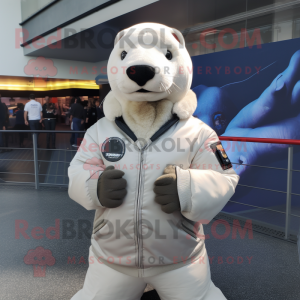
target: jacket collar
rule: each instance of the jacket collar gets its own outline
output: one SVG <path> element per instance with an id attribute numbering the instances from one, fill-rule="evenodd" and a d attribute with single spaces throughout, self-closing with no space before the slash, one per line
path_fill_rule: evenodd
<path id="1" fill-rule="evenodd" d="M 164 124 L 150 139 L 153 142 L 159 138 L 161 136 L 169 129 L 175 124 L 179 121 L 179 117 L 175 114 L 173 114 L 171 119 Z M 118 117 L 115 120 L 116 125 L 128 136 L 135 142 L 138 140 L 134 133 L 132 131 L 125 122 L 122 116 Z"/>

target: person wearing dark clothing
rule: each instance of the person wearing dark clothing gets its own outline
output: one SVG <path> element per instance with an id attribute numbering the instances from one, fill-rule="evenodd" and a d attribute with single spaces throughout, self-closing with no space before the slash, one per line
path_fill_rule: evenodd
<path id="1" fill-rule="evenodd" d="M 6 131 L 9 125 L 9 111 L 7 106 L 4 102 L 3 104 L 5 111 L 5 123 Z"/>
<path id="2" fill-rule="evenodd" d="M 4 130 L 8 130 L 9 122 L 9 111 L 7 105 L 5 103 L 1 103 L 4 108 L 5 117 L 4 118 L 4 122 L 3 127 L 4 125 Z M 3 138 L 5 142 L 2 141 L 2 144 L 5 144 L 5 147 L 8 148 L 8 138 L 9 138 L 8 134 L 4 134 L 6 135 L 3 135 Z M 9 152 L 13 150 L 11 149 L 6 149 L 1 152 Z"/>
<path id="3" fill-rule="evenodd" d="M 97 109 L 94 103 L 94 99 L 89 99 L 88 102 L 87 114 L 86 119 L 86 130 L 88 129 L 97 122 Z"/>
<path id="4" fill-rule="evenodd" d="M 87 118 L 87 129 L 89 128 L 97 122 L 97 110 L 95 106 L 92 107 L 88 109 Z"/>
<path id="5" fill-rule="evenodd" d="M 18 124 L 22 125 L 20 124 L 23 124 L 25 125 L 24 112 L 24 105 L 21 103 L 19 103 L 18 106 L 18 110 L 15 114 L 16 118 L 16 125 Z"/>
<path id="6" fill-rule="evenodd" d="M 5 124 L 6 114 L 6 110 L 4 106 L 4 105 L 7 106 L 1 102 L 1 94 L 0 96 L 0 130 L 5 130 Z M 0 134 L 0 147 L 3 147 L 3 135 L 1 131 Z M 1 149 L 0 148 L 0 153 L 4 152 Z"/>
<path id="7" fill-rule="evenodd" d="M 56 136 L 55 132 L 56 122 L 56 115 L 57 113 L 56 108 L 54 103 L 50 103 L 50 99 L 48 96 L 44 99 L 46 99 L 46 103 L 42 106 L 43 119 L 44 127 L 45 125 L 45 130 L 49 130 L 54 132 L 52 133 L 47 133 L 47 149 L 50 149 L 50 136 L 52 139 L 52 148 L 55 149 L 56 149 L 55 144 Z"/>
<path id="8" fill-rule="evenodd" d="M 86 130 L 86 121 L 88 113 L 88 105 L 86 101 L 85 101 L 83 102 L 82 102 L 84 109 L 84 123 L 82 125 L 81 130 Z"/>
<path id="9" fill-rule="evenodd" d="M 97 120 L 101 119 L 101 118 L 105 117 L 103 110 L 103 101 L 100 105 L 99 101 L 96 101 L 97 116 Z"/>
<path id="10" fill-rule="evenodd" d="M 76 98 L 75 102 L 72 106 L 70 112 L 70 117 L 73 124 L 73 130 L 76 131 L 80 131 L 82 130 L 82 126 L 84 123 L 84 119 L 85 115 L 84 108 L 82 104 L 80 97 Z M 78 140 L 79 134 L 77 133 L 73 133 L 75 134 L 72 134 L 70 142 L 73 147 L 78 147 Z"/>
<path id="11" fill-rule="evenodd" d="M 16 116 L 16 123 L 14 127 L 14 130 L 30 130 L 30 127 L 26 125 L 25 126 L 24 111 L 24 105 L 21 103 L 20 102 L 17 106 L 18 110 L 15 114 Z M 24 133 L 19 133 L 20 141 L 20 148 L 23 147 L 24 147 Z"/>
<path id="12" fill-rule="evenodd" d="M 83 105 L 79 102 L 75 101 L 77 102 L 73 104 L 71 108 L 70 115 L 74 118 L 72 119 L 77 118 L 83 120 L 84 114 L 84 109 Z"/>

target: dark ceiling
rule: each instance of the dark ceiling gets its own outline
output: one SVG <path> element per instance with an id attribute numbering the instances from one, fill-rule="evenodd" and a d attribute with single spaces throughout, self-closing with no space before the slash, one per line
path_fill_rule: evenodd
<path id="1" fill-rule="evenodd" d="M 31 52 L 29 56 L 40 56 L 59 59 L 92 62 L 97 62 L 107 60 L 113 47 L 113 42 L 116 35 L 120 30 L 142 22 L 152 22 L 161 23 L 176 28 L 181 31 L 187 28 L 209 22 L 236 14 L 244 12 L 248 9 L 253 9 L 274 3 L 275 0 L 181 0 L 161 0 L 159 1 L 113 19 L 77 34 L 63 40 L 61 49 L 51 49 L 47 47 Z"/>

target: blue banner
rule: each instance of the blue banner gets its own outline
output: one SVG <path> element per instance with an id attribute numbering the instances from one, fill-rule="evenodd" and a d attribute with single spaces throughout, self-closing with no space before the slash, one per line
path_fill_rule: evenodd
<path id="1" fill-rule="evenodd" d="M 192 57 L 194 67 L 192 89 L 196 93 L 198 101 L 197 109 L 194 115 L 213 128 L 219 135 L 228 136 L 289 139 L 300 139 L 300 39 L 289 40 L 261 45 L 257 47 L 237 49 Z M 234 164 L 236 172 L 241 176 L 240 184 L 235 195 L 223 210 L 268 223 L 272 223 L 276 226 L 284 227 L 287 183 L 287 169 L 288 145 L 265 144 L 234 142 L 222 142 L 229 157 Z M 292 214 L 300 215 L 300 196 L 292 195 Z M 299 146 L 294 146 L 294 154 L 293 169 L 300 170 L 300 157 Z M 293 172 L 293 193 L 300 194 L 299 172 Z M 294 217 L 293 224 L 299 224 L 298 218 Z M 277 210 L 284 213 L 276 213 L 271 210 Z M 270 167 L 266 168 L 257 167 L 258 165 Z M 256 206 L 267 209 L 263 210 L 252 206 Z M 244 203 L 243 205 L 234 202 Z"/>

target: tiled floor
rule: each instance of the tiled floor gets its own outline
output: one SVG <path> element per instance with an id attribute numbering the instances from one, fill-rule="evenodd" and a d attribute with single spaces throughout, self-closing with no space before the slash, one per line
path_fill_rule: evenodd
<path id="1" fill-rule="evenodd" d="M 86 210 L 69 199 L 66 188 L 48 188 L 44 187 L 37 191 L 30 187 L 8 186 L 1 184 L 0 189 L 0 233 L 1 239 L 0 250 L 0 300 L 19 300 L 23 299 L 38 300 L 48 300 L 52 299 L 63 300 L 70 299 L 82 286 L 87 268 L 87 258 L 90 241 L 89 236 L 81 235 L 78 229 L 79 221 L 88 224 L 93 221 L 94 213 Z M 228 238 L 222 239 L 215 238 L 216 234 L 224 234 L 224 227 L 218 225 L 216 231 L 212 230 L 212 223 L 205 226 L 205 234 L 209 234 L 210 238 L 206 240 L 206 246 L 211 262 L 211 272 L 214 283 L 221 289 L 228 300 L 300 300 L 300 268 L 297 245 L 254 232 L 252 240 L 248 234 L 242 239 L 238 233 L 235 240 L 232 235 L 232 229 Z M 34 249 L 39 246 L 50 250 L 55 259 L 55 264 L 46 268 L 45 277 L 34 277 L 33 265 L 24 264 L 24 258 L 29 250 Z M 55 226 L 55 219 L 59 224 L 59 239 L 49 239 L 43 233 L 40 239 L 33 238 L 32 228 L 39 227 L 46 232 L 47 228 Z M 143 300 L 159 299 L 155 291 L 143 295 Z M 23 224 L 28 236 L 18 235 L 16 229 L 23 226 L 17 224 Z M 67 226 L 74 226 L 74 235 L 70 236 L 66 230 Z M 75 263 L 68 263 L 68 257 L 75 258 Z"/>

